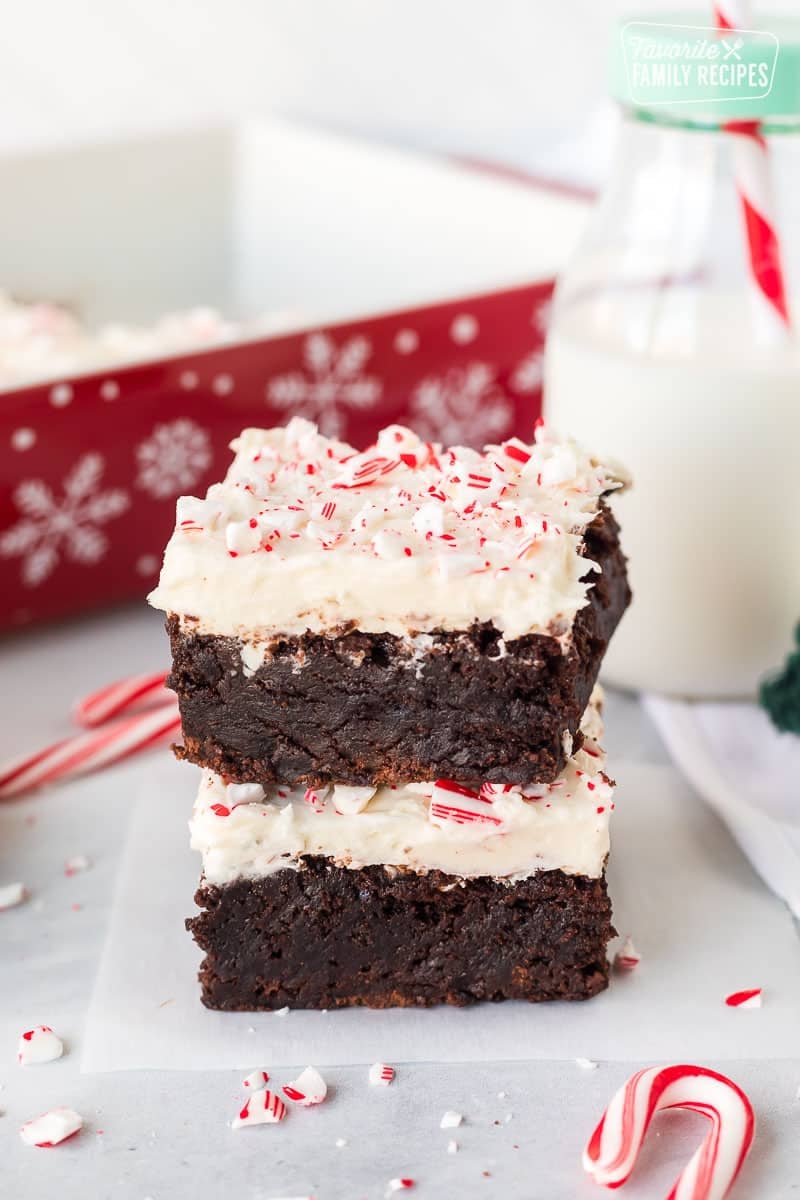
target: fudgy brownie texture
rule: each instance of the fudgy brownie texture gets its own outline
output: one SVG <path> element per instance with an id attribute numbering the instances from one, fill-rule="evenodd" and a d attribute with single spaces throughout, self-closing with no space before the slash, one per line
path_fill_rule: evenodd
<path id="1" fill-rule="evenodd" d="M 308 857 L 300 870 L 285 869 L 267 877 L 215 886 L 201 884 L 195 898 L 205 911 L 185 923 L 206 955 L 200 970 L 203 1003 L 209 1008 L 244 1011 L 289 1007 L 314 1009 L 365 1005 L 371 1007 L 461 1005 L 479 1001 L 585 999 L 607 987 L 608 978 L 607 943 L 614 934 L 605 880 L 569 876 L 560 871 L 543 871 L 512 885 L 486 878 L 461 881 L 440 872 L 392 874 L 379 865 L 358 869 L 338 868 L 322 857 Z"/>
<path id="2" fill-rule="evenodd" d="M 564 731 L 575 737 L 610 637 L 630 600 L 625 559 L 620 547 L 618 524 L 605 505 L 584 536 L 585 553 L 602 568 L 586 577 L 593 580 L 588 602 L 576 615 L 569 649 L 564 653 L 556 637 L 535 634 L 504 642 L 492 624 L 475 625 L 466 632 L 437 632 L 422 649 L 392 635 L 342 631 L 336 636 L 306 635 L 275 640 L 266 661 L 250 676 L 244 672 L 237 639 L 190 633 L 174 616 L 167 620 L 174 664 L 167 684 L 179 695 L 184 744 L 177 754 L 237 781 L 316 786 L 330 782 L 364 785 L 447 778 L 460 782 L 552 782 L 565 764 Z"/>

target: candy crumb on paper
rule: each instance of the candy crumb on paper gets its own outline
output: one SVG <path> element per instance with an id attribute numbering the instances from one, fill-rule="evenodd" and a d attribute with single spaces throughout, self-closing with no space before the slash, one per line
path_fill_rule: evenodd
<path id="1" fill-rule="evenodd" d="M 576 1065 L 581 1069 L 589 1071 L 597 1069 L 598 1065 L 597 1061 L 582 1057 L 575 1058 Z"/>
<path id="2" fill-rule="evenodd" d="M 19 1039 L 17 1056 L 17 1060 L 20 1065 L 25 1066 L 48 1063 L 61 1057 L 63 1053 L 63 1043 L 50 1026 L 40 1025 L 25 1031 Z"/>
<path id="3" fill-rule="evenodd" d="M 443 1115 L 440 1122 L 440 1128 L 443 1129 L 455 1128 L 461 1125 L 463 1118 L 461 1114 L 452 1110 L 447 1110 Z"/>
<path id="4" fill-rule="evenodd" d="M 264 1089 L 269 1080 L 269 1074 L 264 1070 L 254 1070 L 247 1075 L 243 1081 L 243 1087 L 253 1092 L 260 1091 Z"/>
<path id="5" fill-rule="evenodd" d="M 285 1116 L 287 1111 L 286 1106 L 278 1095 L 267 1090 L 261 1090 L 250 1096 L 232 1123 L 232 1128 L 237 1129 L 253 1125 L 279 1123 Z"/>
<path id="6" fill-rule="evenodd" d="M 625 972 L 634 970 L 641 963 L 641 955 L 636 949 L 630 936 L 626 936 L 621 947 L 614 956 L 614 966 L 617 971 Z"/>
<path id="7" fill-rule="evenodd" d="M 762 1008 L 762 988 L 751 988 L 729 994 L 725 998 L 725 1004 L 729 1007 L 751 1009 Z"/>
<path id="8" fill-rule="evenodd" d="M 28 894 L 24 884 L 18 882 L 0 886 L 0 911 L 14 907 L 22 903 L 26 900 Z"/>
<path id="9" fill-rule="evenodd" d="M 41 1148 L 49 1148 L 55 1146 L 73 1136 L 81 1130 L 83 1122 L 79 1114 L 67 1107 L 57 1107 L 22 1125 L 20 1129 L 20 1137 L 25 1144 Z"/>
<path id="10" fill-rule="evenodd" d="M 282 1090 L 288 1099 L 304 1107 L 309 1107 L 321 1103 L 327 1095 L 327 1084 L 319 1072 L 313 1066 L 308 1066 L 295 1080 L 284 1086 Z"/>
<path id="11" fill-rule="evenodd" d="M 69 877 L 90 869 L 92 863 L 88 856 L 82 854 L 78 854 L 66 859 L 64 866 L 64 874 Z"/>

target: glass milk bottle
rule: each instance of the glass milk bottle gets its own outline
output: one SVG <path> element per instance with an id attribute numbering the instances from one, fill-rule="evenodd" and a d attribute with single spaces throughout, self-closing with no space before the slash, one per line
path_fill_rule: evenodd
<path id="1" fill-rule="evenodd" d="M 616 162 L 583 244 L 557 290 L 545 362 L 545 418 L 552 427 L 625 464 L 634 485 L 614 502 L 629 561 L 634 600 L 609 649 L 603 678 L 620 686 L 694 697 L 752 696 L 765 673 L 782 663 L 800 613 L 800 41 L 797 30 L 783 30 L 779 49 L 784 71 L 767 99 L 679 106 L 634 104 L 626 80 L 616 91 L 624 111 Z"/>

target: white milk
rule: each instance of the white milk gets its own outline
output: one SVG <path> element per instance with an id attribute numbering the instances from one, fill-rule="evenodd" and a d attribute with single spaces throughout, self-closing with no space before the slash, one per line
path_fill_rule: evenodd
<path id="1" fill-rule="evenodd" d="M 634 477 L 634 488 L 614 502 L 630 564 L 634 601 L 612 642 L 603 673 L 607 681 L 624 686 L 699 697 L 752 695 L 766 672 L 780 664 L 790 646 L 792 629 L 800 617 L 800 357 L 797 352 L 749 350 L 753 338 L 743 319 L 738 328 L 720 297 L 705 298 L 701 315 L 692 309 L 692 327 L 660 319 L 657 337 L 646 329 L 647 352 L 635 354 L 621 345 L 621 330 L 636 335 L 630 297 L 604 301 L 600 322 L 596 302 L 591 309 L 595 333 L 586 328 L 585 307 L 574 305 L 559 314 L 547 346 L 544 415 L 553 428 L 625 463 Z M 686 337 L 696 338 L 701 328 L 703 344 L 687 355 Z M 677 303 L 676 310 L 686 316 L 687 307 Z"/>

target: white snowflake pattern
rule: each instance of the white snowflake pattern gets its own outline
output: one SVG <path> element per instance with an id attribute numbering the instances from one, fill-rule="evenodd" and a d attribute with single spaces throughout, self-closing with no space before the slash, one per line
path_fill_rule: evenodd
<path id="1" fill-rule="evenodd" d="M 156 425 L 148 438 L 135 449 L 138 470 L 137 485 L 155 499 L 162 499 L 186 493 L 197 481 L 210 465 L 213 457 L 209 436 L 206 431 L 188 418 L 180 418 L 170 423 Z"/>
<path id="2" fill-rule="evenodd" d="M 543 337 L 547 334 L 552 319 L 553 311 L 553 299 L 549 298 L 538 303 L 534 308 L 531 319 L 531 323 Z"/>
<path id="3" fill-rule="evenodd" d="M 510 386 L 514 392 L 524 394 L 535 392 L 541 388 L 544 374 L 544 356 L 541 348 L 532 351 L 517 364 L 510 377 Z"/>
<path id="4" fill-rule="evenodd" d="M 85 565 L 97 563 L 105 556 L 109 543 L 108 535 L 99 527 L 126 511 L 130 503 L 128 493 L 120 488 L 98 490 L 105 464 L 100 453 L 88 453 L 81 457 L 65 477 L 62 498 L 57 498 L 44 480 L 31 479 L 20 482 L 12 497 L 21 518 L 0 536 L 0 557 L 22 559 L 21 579 L 24 585 L 31 588 L 38 586 L 52 574 L 61 559 Z"/>
<path id="5" fill-rule="evenodd" d="M 424 378 L 412 392 L 410 405 L 415 431 L 424 439 L 441 441 L 448 445 L 461 444 L 480 445 L 507 434 L 513 415 L 513 406 L 497 380 L 495 368 L 485 363 L 473 362 L 464 367 L 453 367 L 443 375 Z"/>
<path id="6" fill-rule="evenodd" d="M 340 436 L 344 427 L 344 415 L 341 409 L 365 410 L 378 403 L 382 395 L 382 384 L 379 377 L 363 373 L 372 350 L 369 338 L 354 334 L 339 347 L 331 336 L 322 331 L 306 336 L 303 349 L 304 367 L 275 377 L 268 382 L 266 392 L 268 401 L 279 409 L 317 422 L 321 432 L 330 437 Z"/>

